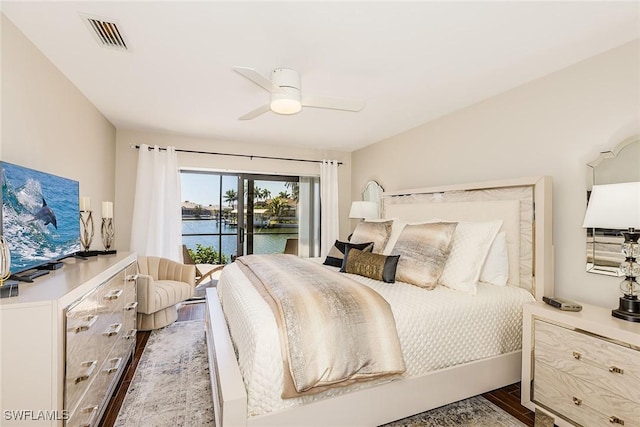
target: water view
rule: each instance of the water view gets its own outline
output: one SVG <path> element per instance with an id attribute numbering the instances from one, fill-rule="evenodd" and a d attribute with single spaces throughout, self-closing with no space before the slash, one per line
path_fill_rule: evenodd
<path id="1" fill-rule="evenodd" d="M 230 259 L 232 255 L 237 254 L 237 226 L 229 225 L 226 221 L 220 221 L 213 219 L 183 219 L 182 223 L 183 243 L 190 249 L 195 249 L 198 243 L 204 246 L 212 247 L 218 252 L 220 252 L 220 242 L 222 247 L 222 253 Z M 272 253 L 283 253 L 287 238 L 296 238 L 298 231 L 297 226 L 284 228 L 280 227 L 267 228 L 263 227 L 254 229 L 253 253 L 261 254 Z M 220 227 L 220 222 L 222 222 L 222 227 Z"/>

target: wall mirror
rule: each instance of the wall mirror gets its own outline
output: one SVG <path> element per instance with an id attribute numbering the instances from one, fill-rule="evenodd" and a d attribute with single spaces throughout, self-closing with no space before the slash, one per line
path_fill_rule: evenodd
<path id="1" fill-rule="evenodd" d="M 588 169 L 587 202 L 593 185 L 598 185 L 640 181 L 640 136 L 634 136 L 623 141 L 610 151 L 601 152 L 595 160 L 587 164 Z M 621 230 L 593 228 L 587 230 L 587 239 L 586 268 L 587 272 L 616 276 L 620 275 L 619 269 L 620 263 L 625 259 L 621 251 L 624 240 L 620 233 Z"/>
<path id="2" fill-rule="evenodd" d="M 382 195 L 384 189 L 375 181 L 370 181 L 366 184 L 362 193 L 362 197 L 363 201 L 375 202 L 378 207 L 378 213 L 377 217 L 380 218 L 380 203 Z"/>

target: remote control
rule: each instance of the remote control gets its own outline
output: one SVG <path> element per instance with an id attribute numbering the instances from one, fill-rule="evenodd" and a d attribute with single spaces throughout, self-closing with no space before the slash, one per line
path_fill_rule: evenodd
<path id="1" fill-rule="evenodd" d="M 543 301 L 548 304 L 554 307 L 564 311 L 574 311 L 576 312 L 581 311 L 582 307 L 579 303 L 569 300 L 561 298 L 555 297 L 549 297 L 543 296 Z"/>

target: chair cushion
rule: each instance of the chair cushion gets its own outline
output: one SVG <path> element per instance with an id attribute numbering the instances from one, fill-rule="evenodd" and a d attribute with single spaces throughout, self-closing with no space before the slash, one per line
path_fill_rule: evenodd
<path id="1" fill-rule="evenodd" d="M 176 304 L 190 298 L 193 294 L 194 288 L 188 284 L 184 282 L 169 280 L 155 280 L 155 295 L 149 297 L 153 300 L 148 302 L 149 308 L 149 312 L 154 312 Z"/>

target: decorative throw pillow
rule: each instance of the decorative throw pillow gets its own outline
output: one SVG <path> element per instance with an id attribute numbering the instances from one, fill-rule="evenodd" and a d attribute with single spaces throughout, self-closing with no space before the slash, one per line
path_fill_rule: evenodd
<path id="1" fill-rule="evenodd" d="M 409 224 L 404 227 L 392 251 L 392 255 L 400 255 L 396 276 L 396 280 L 412 284 L 428 289 L 434 289 L 443 270 L 449 254 L 452 240 L 457 223 L 434 222 L 421 224 Z"/>
<path id="2" fill-rule="evenodd" d="M 390 236 L 393 222 L 393 220 L 389 220 L 387 221 L 363 221 L 358 224 L 350 238 L 350 243 L 356 243 L 373 242 L 373 253 L 382 253 Z"/>
<path id="3" fill-rule="evenodd" d="M 477 291 L 477 283 L 479 279 L 481 270 L 487 256 L 490 247 L 502 224 L 502 220 L 482 222 L 468 222 L 464 221 L 458 222 L 453 238 L 450 254 L 438 283 L 453 289 L 474 295 Z"/>
<path id="4" fill-rule="evenodd" d="M 490 248 L 486 259 L 481 271 L 479 281 L 492 284 L 499 286 L 504 286 L 507 284 L 509 276 L 509 268 L 508 249 L 506 239 L 506 233 L 503 231 L 498 233 Z"/>
<path id="5" fill-rule="evenodd" d="M 399 255 L 391 256 L 386 256 L 359 250 L 352 247 L 344 258 L 344 272 L 358 275 L 389 283 L 394 283 L 398 261 L 400 257 Z"/>
<path id="6" fill-rule="evenodd" d="M 350 245 L 351 247 L 356 248 L 360 250 L 366 250 L 370 252 L 374 246 L 371 242 L 367 242 L 359 244 L 353 244 L 348 242 L 344 242 L 336 240 L 333 247 L 330 250 L 323 264 L 332 266 L 337 267 L 342 267 L 344 257 L 346 250 L 346 245 Z"/>

